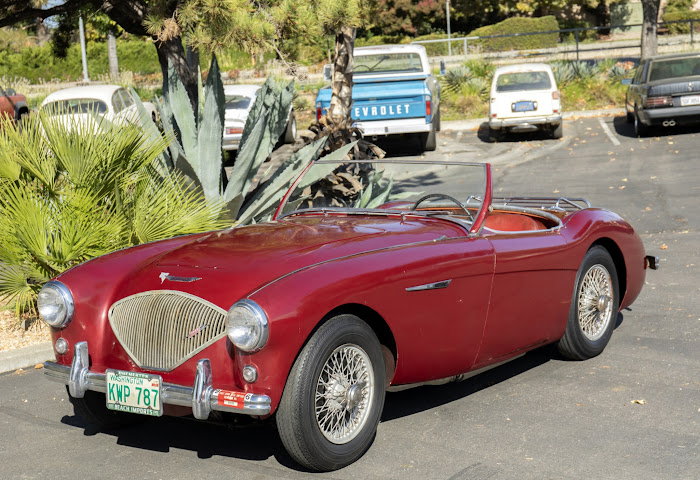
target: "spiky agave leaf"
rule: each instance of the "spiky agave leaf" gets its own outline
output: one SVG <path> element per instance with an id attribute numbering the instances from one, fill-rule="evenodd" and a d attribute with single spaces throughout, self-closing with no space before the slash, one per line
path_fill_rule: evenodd
<path id="1" fill-rule="evenodd" d="M 223 129 L 225 109 L 225 99 L 222 81 L 216 57 L 212 56 L 211 66 L 204 90 L 202 116 L 198 124 L 197 139 L 197 150 L 196 154 L 199 159 L 199 167 L 196 171 L 204 194 L 208 202 L 219 202 L 221 195 L 222 147 Z"/>

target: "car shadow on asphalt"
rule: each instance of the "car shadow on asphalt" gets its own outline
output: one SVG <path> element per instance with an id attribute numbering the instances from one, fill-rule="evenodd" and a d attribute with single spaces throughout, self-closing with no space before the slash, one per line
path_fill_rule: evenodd
<path id="1" fill-rule="evenodd" d="M 649 128 L 645 138 L 664 137 L 679 135 L 697 134 L 700 130 L 699 124 L 690 124 L 688 125 L 680 125 L 672 127 L 654 126 Z M 613 119 L 613 127 L 616 134 L 622 137 L 633 138 L 637 138 L 635 132 L 633 123 L 628 123 L 625 116 L 618 116 Z"/>
<path id="2" fill-rule="evenodd" d="M 381 421 L 385 422 L 411 415 L 437 407 L 459 400 L 515 377 L 551 361 L 571 362 L 558 352 L 555 344 L 550 344 L 533 350 L 518 358 L 480 374 L 462 381 L 449 383 L 441 385 L 427 385 L 396 392 L 388 392 Z M 617 317 L 614 331 L 623 323 L 623 316 L 621 312 Z"/>
<path id="3" fill-rule="evenodd" d="M 533 141 L 550 140 L 555 141 L 552 137 L 550 132 L 544 130 L 540 130 L 533 132 L 522 132 L 518 133 L 510 132 L 504 135 L 502 134 L 496 139 L 490 135 L 488 124 L 487 122 L 483 122 L 479 127 L 477 134 L 478 139 L 485 143 L 513 143 Z"/>
<path id="4" fill-rule="evenodd" d="M 155 452 L 168 453 L 172 448 L 196 452 L 198 459 L 221 457 L 255 461 L 264 461 L 272 457 L 284 467 L 301 472 L 309 472 L 294 461 L 286 451 L 276 430 L 274 418 L 231 425 L 223 425 L 219 423 L 198 421 L 191 417 L 143 417 L 143 422 L 119 429 L 100 428 L 86 422 L 81 416 L 65 416 L 60 420 L 63 424 L 82 429 L 84 436 L 90 437 L 101 433 L 115 437 L 117 445 Z M 463 381 L 433 386 L 422 386 L 398 392 L 388 392 L 380 422 L 386 422 L 418 413 L 459 400 L 508 380 L 551 361 L 568 362 L 558 351 L 554 345 L 548 345 L 528 352 L 521 357 Z M 623 314 L 618 314 L 615 330 L 623 323 Z"/>

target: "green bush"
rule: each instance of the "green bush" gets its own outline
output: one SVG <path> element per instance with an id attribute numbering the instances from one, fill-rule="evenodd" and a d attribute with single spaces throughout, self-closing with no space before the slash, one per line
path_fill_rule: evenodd
<path id="1" fill-rule="evenodd" d="M 677 11 L 665 13 L 662 17 L 663 22 L 670 22 L 682 20 L 700 20 L 700 11 L 691 11 Z M 668 28 L 669 33 L 674 34 L 682 33 L 686 34 L 690 32 L 690 23 L 668 23 L 660 26 Z M 699 22 L 693 26 L 699 25 Z"/>
<path id="2" fill-rule="evenodd" d="M 65 58 L 55 58 L 51 51 L 51 45 L 26 47 L 16 52 L 6 50 L 0 51 L 0 72 L 5 72 L 10 76 L 23 77 L 36 84 L 40 79 L 49 80 L 55 78 L 66 80 L 76 80 L 82 77 L 82 65 L 81 54 L 79 45 L 74 45 L 70 47 Z M 160 72 L 160 67 L 157 56 L 156 50 L 152 43 L 143 41 L 117 41 L 117 48 L 120 70 L 143 74 L 148 74 Z M 109 69 L 106 43 L 90 42 L 87 47 L 88 74 L 91 78 L 95 78 L 99 75 L 109 73 Z"/>
<path id="3" fill-rule="evenodd" d="M 473 31 L 468 35 L 482 37 L 486 36 L 516 34 L 521 33 L 554 31 L 560 28 L 554 15 L 535 18 L 521 17 L 510 18 L 496 24 L 482 27 Z M 483 39 L 471 42 L 478 45 L 485 51 L 497 51 L 520 50 L 547 48 L 553 48 L 557 46 L 558 38 L 558 33 L 546 33 L 548 34 L 527 35 L 512 37 L 502 37 Z"/>

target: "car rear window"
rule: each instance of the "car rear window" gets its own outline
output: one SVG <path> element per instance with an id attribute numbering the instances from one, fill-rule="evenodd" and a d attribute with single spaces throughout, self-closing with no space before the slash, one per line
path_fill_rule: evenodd
<path id="1" fill-rule="evenodd" d="M 700 57 L 691 57 L 689 58 L 682 58 L 663 60 L 655 60 L 650 63 L 649 81 L 655 81 L 678 77 L 700 75 Z"/>
<path id="2" fill-rule="evenodd" d="M 422 72 L 423 68 L 419 53 L 394 53 L 390 54 L 358 55 L 354 57 L 354 64 L 353 75 L 362 75 L 383 73 Z"/>
<path id="3" fill-rule="evenodd" d="M 54 115 L 77 114 L 83 114 L 91 112 L 102 115 L 108 111 L 108 108 L 105 102 L 95 99 L 82 98 L 80 99 L 70 99 L 51 102 L 45 105 L 43 109 Z"/>
<path id="4" fill-rule="evenodd" d="M 520 91 L 533 90 L 546 90 L 551 88 L 551 82 L 548 72 L 544 71 L 535 71 L 531 72 L 504 73 L 498 76 L 496 84 L 496 92 Z"/>
<path id="5" fill-rule="evenodd" d="M 225 109 L 247 109 L 250 104 L 252 99 L 250 97 L 239 95 L 225 95 Z"/>

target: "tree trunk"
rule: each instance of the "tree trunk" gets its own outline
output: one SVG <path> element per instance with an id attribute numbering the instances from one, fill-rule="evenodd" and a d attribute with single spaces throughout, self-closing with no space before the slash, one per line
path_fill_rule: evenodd
<path id="1" fill-rule="evenodd" d="M 356 29 L 351 27 L 343 26 L 336 35 L 334 65 L 331 84 L 332 88 L 332 95 L 328 115 L 330 120 L 335 123 L 350 126 L 351 122 L 352 95 L 354 62 L 353 57 L 354 43 L 356 35 Z"/>
<path id="2" fill-rule="evenodd" d="M 189 68 L 184 48 L 180 37 L 179 36 L 163 42 L 158 41 L 154 42 L 157 50 L 159 62 L 163 73 L 163 93 L 168 92 L 168 60 L 173 65 L 181 80 L 189 96 L 193 111 L 198 112 L 198 94 L 197 69 L 193 70 Z"/>
<path id="3" fill-rule="evenodd" d="M 110 76 L 113 81 L 117 80 L 119 76 L 119 71 L 117 51 L 116 38 L 115 34 L 113 29 L 110 29 L 107 34 L 107 47 L 109 68 Z"/>
<path id="4" fill-rule="evenodd" d="M 660 0 L 642 0 L 643 14 L 643 23 L 641 37 L 641 58 L 644 59 L 656 55 L 657 51 L 657 25 Z"/>

